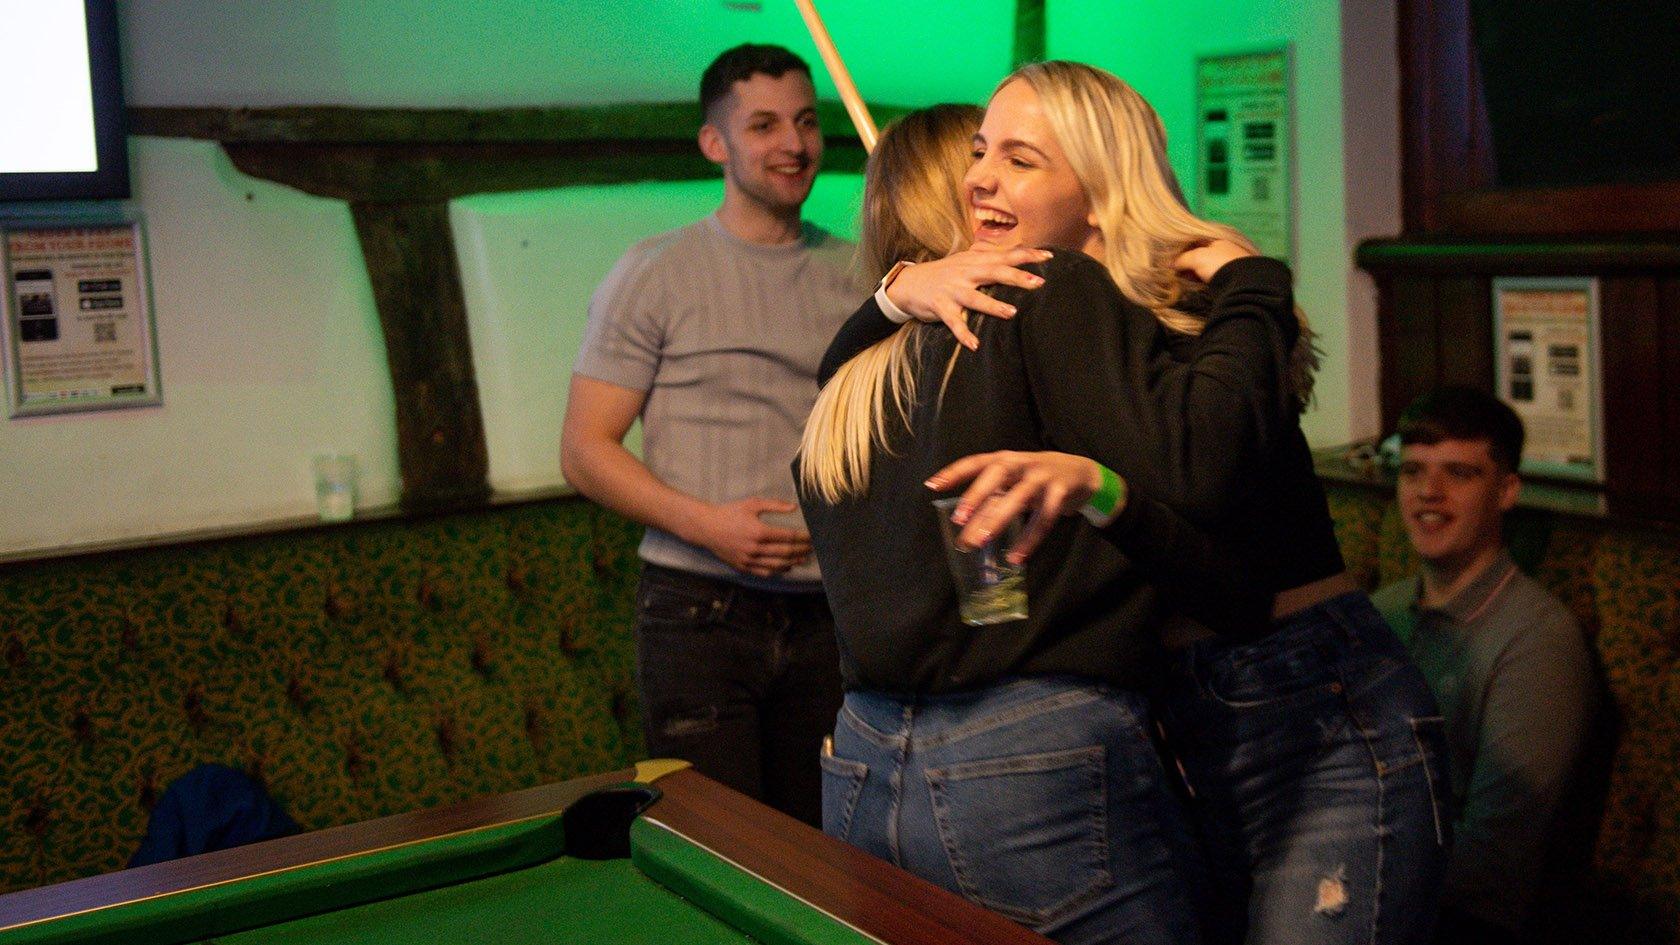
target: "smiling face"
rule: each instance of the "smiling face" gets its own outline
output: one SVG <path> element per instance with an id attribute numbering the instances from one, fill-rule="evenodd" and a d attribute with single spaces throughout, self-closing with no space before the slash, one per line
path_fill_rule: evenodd
<path id="1" fill-rule="evenodd" d="M 980 130 L 974 139 L 974 162 L 964 180 L 975 241 L 1007 247 L 1019 245 L 1072 247 L 1101 258 L 1102 241 L 1084 191 L 1053 132 L 1036 91 L 1025 80 L 1008 81 L 992 98 Z"/>
<path id="2" fill-rule="evenodd" d="M 823 152 L 823 142 L 816 116 L 814 89 L 808 74 L 792 69 L 775 78 L 761 72 L 732 84 L 730 94 L 713 109 L 699 135 L 703 155 L 724 169 L 727 199 L 742 203 L 744 208 L 780 216 L 796 215 L 810 192 Z"/>
<path id="3" fill-rule="evenodd" d="M 1462 573 L 1484 559 L 1491 560 L 1502 544 L 1502 515 L 1515 504 L 1521 484 L 1517 476 L 1494 461 L 1486 440 L 1444 439 L 1434 444 L 1414 443 L 1403 445 L 1398 484 L 1398 501 L 1405 528 L 1420 557 L 1433 568 Z"/>

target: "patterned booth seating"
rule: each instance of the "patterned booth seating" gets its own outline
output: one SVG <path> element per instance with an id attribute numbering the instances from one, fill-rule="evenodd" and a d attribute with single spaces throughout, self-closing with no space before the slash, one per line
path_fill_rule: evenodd
<path id="1" fill-rule="evenodd" d="M 432 518 L 382 521 L 15 565 L 0 570 L 0 892 L 119 869 L 134 852 L 161 787 L 199 763 L 216 762 L 248 770 L 307 829 L 321 828 L 624 766 L 640 752 L 630 628 L 638 529 L 582 500 L 560 499 Z"/>
<path id="2" fill-rule="evenodd" d="M 0 577 L 0 892 L 121 868 L 140 840 L 150 806 L 164 784 L 201 762 L 221 762 L 253 772 L 305 828 L 319 828 L 622 766 L 640 752 L 631 635 L 637 528 L 583 500 L 563 499 L 429 519 L 369 523 L 10 566 Z M 1544 940 L 1680 943 L 1680 536 L 1528 513 L 1512 521 L 1516 558 L 1572 607 L 1597 645 L 1614 705 L 1579 803 L 1560 839 L 1561 855 L 1538 927 Z M 1356 577 L 1372 587 L 1414 572 L 1415 562 L 1388 496 L 1368 486 L 1329 486 L 1341 546 Z"/>
<path id="3" fill-rule="evenodd" d="M 1600 723 L 1583 769 L 1582 785 L 1566 811 L 1532 937 L 1541 942 L 1680 942 L 1680 534 L 1521 510 L 1509 520 L 1507 534 L 1515 559 L 1574 611 L 1597 652 L 1612 706 Z M 1365 486 L 1330 485 L 1331 503 L 1343 549 L 1355 576 L 1371 588 L 1416 573 L 1417 563 L 1390 496 Z"/>

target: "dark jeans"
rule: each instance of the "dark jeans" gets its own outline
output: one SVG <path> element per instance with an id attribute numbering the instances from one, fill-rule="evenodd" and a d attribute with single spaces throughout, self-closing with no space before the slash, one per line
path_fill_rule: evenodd
<path id="1" fill-rule="evenodd" d="M 1297 614 L 1257 641 L 1241 644 L 1208 639 L 1170 654 L 1157 705 L 1164 728 L 1196 795 L 1192 807 L 1203 835 L 1215 892 L 1208 931 L 1209 943 L 1263 945 L 1422 945 L 1431 935 L 1443 880 L 1450 826 L 1443 722 L 1425 680 L 1363 592 L 1339 596 Z"/>
<path id="2" fill-rule="evenodd" d="M 648 754 L 689 760 L 701 773 L 815 826 L 820 824 L 819 751 L 840 703 L 839 659 L 832 616 L 823 593 L 772 593 L 645 563 L 637 598 L 638 672 Z"/>
<path id="3" fill-rule="evenodd" d="M 1065 944 L 1196 945 L 1202 880 L 1194 839 L 1148 733 L 1148 709 L 1143 696 L 1083 680 L 1025 677 L 971 693 L 903 698 L 875 692 L 848 692 L 835 727 L 833 754 L 823 758 L 823 830 Z"/>

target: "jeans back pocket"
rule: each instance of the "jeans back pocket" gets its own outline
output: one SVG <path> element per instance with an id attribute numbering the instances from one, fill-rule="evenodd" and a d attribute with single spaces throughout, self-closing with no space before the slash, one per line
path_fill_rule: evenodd
<path id="1" fill-rule="evenodd" d="M 936 827 L 959 886 L 966 897 L 1026 925 L 1040 927 L 1114 884 L 1108 865 L 1106 752 L 1099 746 L 966 762 L 927 770 Z"/>
<path id="2" fill-rule="evenodd" d="M 858 800 L 868 775 L 868 765 L 825 753 L 819 756 L 821 771 L 821 805 L 822 827 L 825 834 L 844 841 L 849 840 L 852 820 Z"/>

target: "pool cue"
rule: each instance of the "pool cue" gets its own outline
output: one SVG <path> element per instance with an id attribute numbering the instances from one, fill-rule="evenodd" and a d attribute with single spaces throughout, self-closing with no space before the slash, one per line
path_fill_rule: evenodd
<path id="1" fill-rule="evenodd" d="M 795 0 L 810 34 L 829 73 L 835 84 L 847 111 L 867 152 L 872 152 L 878 136 L 876 126 L 814 5 L 813 0 Z"/>

